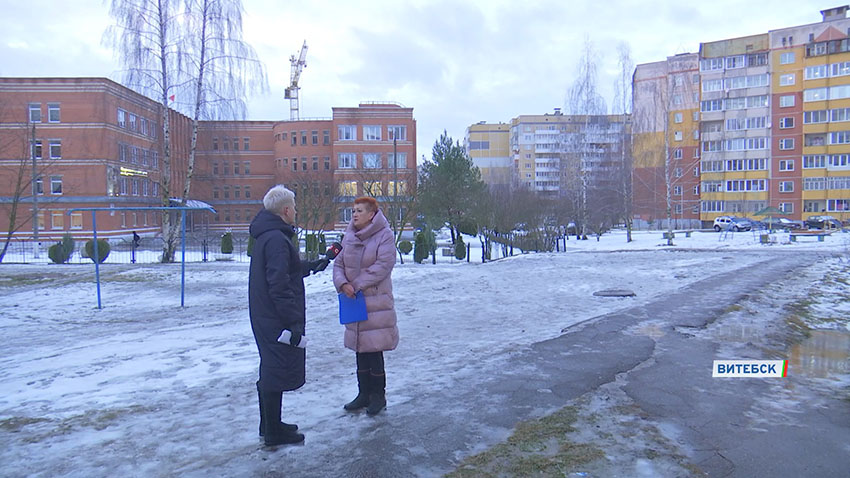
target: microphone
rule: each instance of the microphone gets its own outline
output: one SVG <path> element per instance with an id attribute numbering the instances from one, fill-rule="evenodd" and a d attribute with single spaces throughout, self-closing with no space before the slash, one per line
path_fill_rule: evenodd
<path id="1" fill-rule="evenodd" d="M 332 260 L 340 253 L 342 249 L 342 245 L 338 242 L 333 242 L 329 247 L 325 254 L 328 260 Z"/>

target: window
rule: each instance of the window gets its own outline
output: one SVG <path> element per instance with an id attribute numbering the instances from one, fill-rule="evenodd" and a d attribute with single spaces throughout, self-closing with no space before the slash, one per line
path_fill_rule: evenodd
<path id="1" fill-rule="evenodd" d="M 710 59 L 701 60 L 700 64 L 700 68 L 702 71 L 721 70 L 723 69 L 723 64 L 724 58 L 712 58 Z"/>
<path id="2" fill-rule="evenodd" d="M 338 153 L 339 169 L 351 169 L 356 168 L 356 153 Z"/>
<path id="3" fill-rule="evenodd" d="M 302 157 L 301 160 L 301 169 L 302 171 L 306 171 L 308 169 L 307 166 L 307 159 L 306 157 Z"/>
<path id="4" fill-rule="evenodd" d="M 137 129 L 137 125 L 136 120 L 137 118 L 135 114 L 130 113 L 129 115 L 128 113 L 128 129 L 132 131 L 136 131 Z"/>
<path id="5" fill-rule="evenodd" d="M 674 140 L 677 141 L 682 141 L 683 137 L 682 132 L 680 131 L 675 131 L 674 134 Z"/>
<path id="6" fill-rule="evenodd" d="M 306 130 L 302 130 L 304 131 L 301 131 L 301 145 L 307 145 L 307 134 Z"/>
<path id="7" fill-rule="evenodd" d="M 60 107 L 59 103 L 48 103 L 48 122 L 52 123 L 56 123 L 60 122 Z"/>
<path id="8" fill-rule="evenodd" d="M 297 132 L 295 131 L 291 131 L 290 135 L 291 137 L 291 145 L 293 146 L 297 146 Z"/>
<path id="9" fill-rule="evenodd" d="M 807 80 L 826 78 L 829 74 L 829 65 L 818 65 L 814 66 L 806 67 L 804 71 L 804 78 Z"/>
<path id="10" fill-rule="evenodd" d="M 711 141 L 703 141 L 702 146 L 702 152 L 717 152 L 722 150 L 722 142 L 718 140 L 713 140 Z"/>
<path id="11" fill-rule="evenodd" d="M 341 209 L 340 210 L 340 218 L 341 222 L 350 222 L 352 218 L 352 208 L 343 208 Z"/>
<path id="12" fill-rule="evenodd" d="M 138 179 L 133 179 L 132 182 L 132 195 L 135 196 L 139 196 L 140 194 L 139 181 Z"/>
<path id="13" fill-rule="evenodd" d="M 363 167 L 367 169 L 377 169 L 381 168 L 380 154 L 376 153 L 363 153 Z"/>
<path id="14" fill-rule="evenodd" d="M 234 199 L 239 199 L 241 194 L 241 187 L 239 186 L 234 186 L 233 189 L 233 195 Z"/>
<path id="15" fill-rule="evenodd" d="M 317 130 L 313 130 L 312 132 L 311 130 L 311 135 L 312 145 L 318 145 L 318 132 Z"/>
<path id="16" fill-rule="evenodd" d="M 213 162 L 213 175 L 216 175 L 216 177 L 219 173 L 219 163 L 217 162 Z"/>
<path id="17" fill-rule="evenodd" d="M 82 229 L 83 221 L 83 217 L 81 212 L 72 212 L 70 215 L 70 229 Z"/>
<path id="18" fill-rule="evenodd" d="M 251 187 L 246 185 L 245 187 L 244 185 L 244 196 L 247 200 L 247 198 L 251 198 L 250 188 Z"/>
<path id="19" fill-rule="evenodd" d="M 388 126 L 388 140 L 406 141 L 406 126 Z"/>
<path id="20" fill-rule="evenodd" d="M 818 110 L 816 111 L 808 111 L 804 112 L 804 124 L 809 124 L 824 123 L 829 121 L 830 114 L 830 110 Z M 833 113 L 837 111 L 841 111 L 840 115 L 846 117 L 848 109 L 841 108 L 843 109 L 837 109 L 831 110 Z M 837 119 L 833 118 L 833 121 L 844 121 Z"/>
<path id="21" fill-rule="evenodd" d="M 126 124 L 125 119 L 126 113 L 124 110 L 118 109 L 117 112 L 117 122 L 119 127 L 122 128 L 126 128 Z"/>
<path id="22" fill-rule="evenodd" d="M 829 110 L 829 121 L 836 122 L 850 121 L 850 108 L 838 108 Z M 815 122 L 827 122 L 826 115 L 820 116 L 813 115 L 816 113 L 820 113 L 820 111 L 816 112 L 810 112 L 813 113 L 812 117 L 813 119 L 818 118 L 823 121 L 812 121 Z M 824 109 L 823 112 L 827 112 Z"/>
<path id="23" fill-rule="evenodd" d="M 250 161 L 247 161 L 243 162 L 243 174 L 246 175 L 250 175 Z"/>
<path id="24" fill-rule="evenodd" d="M 357 196 L 357 181 L 341 181 L 339 184 L 339 196 Z"/>
<path id="25" fill-rule="evenodd" d="M 829 133 L 829 144 L 850 144 L 850 131 L 840 131 L 834 132 Z"/>
<path id="26" fill-rule="evenodd" d="M 230 197 L 230 186 L 224 186 L 223 191 L 223 195 L 224 199 L 229 199 Z"/>
<path id="27" fill-rule="evenodd" d="M 43 150 L 42 140 L 37 140 L 33 143 L 35 144 L 31 143 L 33 149 L 32 153 L 36 160 L 37 159 L 42 159 L 42 148 Z"/>
<path id="28" fill-rule="evenodd" d="M 699 177 L 699 166 L 695 166 L 693 169 L 693 176 L 695 177 Z"/>
<path id="29" fill-rule="evenodd" d="M 795 83 L 795 74 L 791 73 L 792 74 L 784 74 L 780 75 L 779 81 L 779 85 L 782 86 L 787 86 L 794 85 Z"/>
<path id="30" fill-rule="evenodd" d="M 234 175 L 239 175 L 240 173 L 240 163 L 236 161 L 234 161 L 233 164 L 233 171 Z"/>
<path id="31" fill-rule="evenodd" d="M 328 130 L 323 130 L 323 145 L 329 145 L 330 143 L 330 131 Z"/>
<path id="32" fill-rule="evenodd" d="M 702 84 L 702 91 L 706 92 L 723 91 L 723 79 L 714 79 L 712 80 L 704 80 Z"/>
<path id="33" fill-rule="evenodd" d="M 794 139 L 792 138 L 784 138 L 779 140 L 779 149 L 782 150 L 790 150 L 794 149 Z"/>
<path id="34" fill-rule="evenodd" d="M 678 148 L 673 151 L 673 158 L 676 159 L 682 159 L 682 152 L 681 148 Z"/>
<path id="35" fill-rule="evenodd" d="M 222 175 L 226 176 L 230 175 L 230 163 L 227 161 L 223 161 L 222 166 Z"/>
<path id="36" fill-rule="evenodd" d="M 780 128 L 783 129 L 793 128 L 794 126 L 794 118 L 792 117 L 784 117 L 780 119 Z"/>
<path id="37" fill-rule="evenodd" d="M 793 185 L 794 187 L 793 181 L 781 181 L 779 184 L 779 192 L 793 192 L 794 188 Z"/>
<path id="38" fill-rule="evenodd" d="M 363 141 L 381 141 L 381 126 L 370 125 L 368 126 L 363 126 Z"/>
<path id="39" fill-rule="evenodd" d="M 62 176 L 51 176 L 51 194 L 63 194 L 62 181 Z"/>
<path id="40" fill-rule="evenodd" d="M 826 155 L 807 155 L 803 157 L 803 169 L 824 168 L 826 165 Z"/>
<path id="41" fill-rule="evenodd" d="M 395 159 L 393 153 L 388 153 L 388 166 L 391 168 L 401 169 L 406 168 L 406 159 L 407 153 L 399 153 Z M 529 165 L 526 166 L 530 167 Z"/>
<path id="42" fill-rule="evenodd" d="M 329 171 L 330 169 L 330 157 L 326 156 L 325 158 L 324 156 L 324 169 L 325 171 Z"/>
<path id="43" fill-rule="evenodd" d="M 780 160 L 779 163 L 779 170 L 782 171 L 793 171 L 794 169 L 794 160 Z"/>
<path id="44" fill-rule="evenodd" d="M 785 96 L 780 96 L 780 107 L 793 107 L 795 104 L 795 96 L 793 95 L 783 95 Z"/>
<path id="45" fill-rule="evenodd" d="M 683 176 L 683 172 L 681 167 L 677 167 L 674 171 L 674 177 L 679 178 Z"/>
<path id="46" fill-rule="evenodd" d="M 726 66 L 725 64 L 726 69 L 733 69 L 745 67 L 745 56 L 741 55 L 726 57 Z"/>
<path id="47" fill-rule="evenodd" d="M 29 123 L 39 123 L 42 121 L 41 104 L 39 103 L 30 103 L 28 107 L 29 112 L 28 117 L 29 115 Z"/>
<path id="48" fill-rule="evenodd" d="M 808 177 L 803 179 L 803 190 L 824 190 L 826 186 L 826 182 L 824 177 Z"/>
<path id="49" fill-rule="evenodd" d="M 363 194 L 369 196 L 374 197 L 383 196 L 382 184 L 380 181 L 364 181 L 363 186 Z"/>
<path id="50" fill-rule="evenodd" d="M 226 137 L 224 137 L 222 138 L 223 150 L 228 151 L 230 150 L 230 138 Z"/>
<path id="51" fill-rule="evenodd" d="M 247 150 L 246 151 L 250 149 L 250 138 L 248 137 L 244 137 L 243 140 L 243 150 Z"/>
<path id="52" fill-rule="evenodd" d="M 212 140 L 212 148 L 215 152 L 216 151 L 219 149 L 218 137 L 213 137 Z"/>
<path id="53" fill-rule="evenodd" d="M 719 111 L 723 111 L 723 100 L 719 99 L 715 99 L 713 100 L 701 101 L 701 112 Z"/>
<path id="54" fill-rule="evenodd" d="M 318 162 L 318 157 L 314 157 L 316 156 L 312 157 L 312 170 L 314 171 L 318 171 L 319 167 Z"/>
<path id="55" fill-rule="evenodd" d="M 825 87 L 821 88 L 816 88 L 808 89 L 804 90 L 803 94 L 803 98 L 804 102 L 821 101 L 826 100 L 829 96 L 829 90 Z"/>
<path id="56" fill-rule="evenodd" d="M 794 212 L 793 203 L 789 202 L 783 202 L 779 204 L 779 208 L 783 213 L 788 214 L 789 214 Z"/>
<path id="57" fill-rule="evenodd" d="M 142 117 L 141 119 L 140 117 L 140 133 L 144 135 L 148 135 L 148 121 L 147 119 Z"/>
<path id="58" fill-rule="evenodd" d="M 49 153 L 51 159 L 61 159 L 61 140 L 49 140 Z"/>
<path id="59" fill-rule="evenodd" d="M 344 141 L 356 141 L 356 126 L 352 125 L 339 125 L 338 128 L 338 132 L 339 140 Z"/>
<path id="60" fill-rule="evenodd" d="M 795 62 L 795 53 L 793 52 L 784 52 L 780 54 L 780 64 L 791 64 Z"/>
<path id="61" fill-rule="evenodd" d="M 683 121 L 683 114 L 679 112 L 674 114 L 674 122 L 677 123 L 682 123 Z"/>
<path id="62" fill-rule="evenodd" d="M 219 188 L 215 187 L 214 189 L 213 187 L 213 198 L 215 199 L 219 199 L 220 193 L 220 192 Z"/>
<path id="63" fill-rule="evenodd" d="M 388 181 L 388 195 L 402 195 L 406 194 L 406 181 Z"/>
<path id="64" fill-rule="evenodd" d="M 680 196 L 684 193 L 683 192 L 682 186 L 674 186 L 673 189 L 673 194 L 679 196 Z"/>

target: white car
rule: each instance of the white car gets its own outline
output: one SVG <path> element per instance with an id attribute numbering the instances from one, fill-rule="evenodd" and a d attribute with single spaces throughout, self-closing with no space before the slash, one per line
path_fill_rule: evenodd
<path id="1" fill-rule="evenodd" d="M 743 231 L 748 231 L 753 227 L 749 220 L 733 216 L 719 216 L 714 221 L 713 226 L 714 230 L 718 232 L 722 230 Z"/>

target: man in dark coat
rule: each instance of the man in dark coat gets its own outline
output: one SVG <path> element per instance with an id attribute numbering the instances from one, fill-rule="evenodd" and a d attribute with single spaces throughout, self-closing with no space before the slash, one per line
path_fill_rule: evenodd
<path id="1" fill-rule="evenodd" d="M 260 357 L 259 378 L 257 385 L 261 419 L 259 432 L 267 446 L 302 442 L 305 436 L 297 431 L 297 425 L 281 423 L 282 392 L 299 389 L 305 382 L 305 293 L 303 277 L 327 268 L 328 258 L 303 263 L 300 259 L 298 244 L 293 225 L 296 214 L 294 193 L 279 184 L 270 189 L 263 199 L 264 207 L 251 222 L 250 231 L 255 240 L 251 258 L 249 277 L 249 309 L 252 328 Z"/>

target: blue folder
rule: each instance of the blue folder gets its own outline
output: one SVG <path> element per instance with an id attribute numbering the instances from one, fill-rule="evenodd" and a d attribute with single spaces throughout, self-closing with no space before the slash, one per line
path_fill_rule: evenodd
<path id="1" fill-rule="evenodd" d="M 340 324 L 344 324 L 367 320 L 368 318 L 365 298 L 362 291 L 358 291 L 353 299 L 348 297 L 343 293 L 339 293 L 339 310 Z"/>

